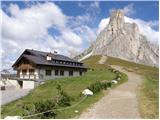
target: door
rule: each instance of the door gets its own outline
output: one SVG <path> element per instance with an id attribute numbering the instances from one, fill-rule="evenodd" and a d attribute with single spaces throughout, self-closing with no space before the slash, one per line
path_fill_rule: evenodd
<path id="1" fill-rule="evenodd" d="M 23 81 L 18 81 L 18 83 L 21 89 L 22 87 L 23 89 Z"/>

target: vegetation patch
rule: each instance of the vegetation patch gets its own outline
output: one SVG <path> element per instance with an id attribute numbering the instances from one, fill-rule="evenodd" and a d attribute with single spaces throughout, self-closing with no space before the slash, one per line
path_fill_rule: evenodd
<path id="1" fill-rule="evenodd" d="M 159 113 L 159 94 L 158 90 L 159 90 L 158 80 L 155 79 L 150 76 L 146 75 L 145 77 L 144 75 L 144 80 L 142 85 L 140 89 L 139 101 L 139 105 L 140 111 L 142 118 L 148 118 L 152 119 L 153 118 L 157 118 L 158 120 L 159 116 L 158 117 Z"/>
<path id="2" fill-rule="evenodd" d="M 82 111 L 96 102 L 103 96 L 103 92 L 101 92 L 101 90 L 105 90 L 107 85 L 107 87 L 111 87 L 111 80 L 116 79 L 117 79 L 119 73 L 120 74 L 121 74 L 121 79 L 119 83 L 122 83 L 128 80 L 125 74 L 121 73 L 118 72 L 116 73 L 110 70 L 109 71 L 109 66 L 106 64 L 98 64 L 100 57 L 92 57 L 90 58 L 83 61 L 83 62 L 87 64 L 90 69 L 88 71 L 84 76 L 77 77 L 73 77 L 61 78 L 53 80 L 49 80 L 44 84 L 39 86 L 33 90 L 26 96 L 22 98 L 2 106 L 2 112 L 1 110 L 2 118 L 3 118 L 7 116 L 25 116 L 29 115 L 36 114 L 39 112 L 42 112 L 47 110 L 53 108 L 53 112 L 50 112 L 38 115 L 33 117 L 34 116 L 28 117 L 31 118 L 73 118 L 81 113 Z M 99 85 L 96 85 L 100 83 L 100 88 L 99 92 L 95 92 L 93 96 L 88 96 L 83 102 L 79 103 L 83 98 L 84 97 L 81 92 L 88 87 L 91 87 L 92 85 L 97 87 L 96 90 L 97 91 Z M 64 108 L 77 104 L 78 102 L 79 104 L 69 109 L 65 110 L 58 111 L 58 109 Z M 52 104 L 49 107 L 48 104 Z M 43 105 L 47 104 L 47 106 Z M 113 87 L 117 85 L 112 86 Z"/>
<path id="3" fill-rule="evenodd" d="M 134 72 L 143 76 L 144 79 L 142 85 L 140 86 L 139 93 L 139 107 L 140 113 L 142 118 L 159 118 L 159 69 L 155 67 L 152 67 L 127 61 L 112 57 L 108 57 L 107 63 L 111 65 L 116 65 L 123 66 L 127 71 Z"/>

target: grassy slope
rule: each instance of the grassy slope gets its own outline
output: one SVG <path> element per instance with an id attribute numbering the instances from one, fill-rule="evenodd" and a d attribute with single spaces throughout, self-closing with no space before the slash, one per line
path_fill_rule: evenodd
<path id="1" fill-rule="evenodd" d="M 103 80 L 107 80 L 110 81 L 110 80 L 115 78 L 116 75 L 107 70 L 107 65 L 101 65 L 97 64 L 100 58 L 100 56 L 96 56 L 82 61 L 88 65 L 88 67 L 95 69 L 92 71 L 88 71 L 85 75 L 81 77 L 77 77 L 63 78 L 55 80 L 50 80 L 48 81 L 44 84 L 31 91 L 31 93 L 24 97 L 20 99 L 3 106 L 2 107 L 2 117 L 4 117 L 10 115 L 20 115 L 20 116 L 24 113 L 26 113 L 22 107 L 25 104 L 29 104 L 42 100 L 49 99 L 53 99 L 56 94 L 57 94 L 56 85 L 56 84 L 60 84 L 65 91 L 71 96 L 73 100 L 72 104 L 76 103 L 76 102 L 80 101 L 80 98 L 78 97 L 83 90 L 92 83 L 94 83 L 97 81 Z M 79 114 L 85 109 L 97 101 L 103 96 L 103 92 L 99 92 L 101 93 L 96 94 L 93 96 L 88 97 L 84 102 L 75 107 L 58 113 L 58 116 L 55 118 L 72 118 Z M 127 78 L 123 73 L 122 78 L 122 82 L 126 81 L 128 79 Z M 80 111 L 77 113 L 73 112 L 76 110 Z"/>
<path id="2" fill-rule="evenodd" d="M 143 118 L 159 118 L 159 85 L 159 69 L 154 67 L 151 67 L 126 61 L 119 59 L 111 57 L 109 57 L 107 62 L 110 64 L 123 66 L 128 69 L 143 76 L 144 79 L 143 82 L 142 86 L 140 86 L 139 103 L 139 107 L 142 119 Z"/>

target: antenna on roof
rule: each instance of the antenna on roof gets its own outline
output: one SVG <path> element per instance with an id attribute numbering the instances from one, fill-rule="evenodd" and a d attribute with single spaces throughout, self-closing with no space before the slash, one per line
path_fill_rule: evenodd
<path id="1" fill-rule="evenodd" d="M 59 52 L 55 51 L 54 50 L 54 54 L 57 54 Z"/>

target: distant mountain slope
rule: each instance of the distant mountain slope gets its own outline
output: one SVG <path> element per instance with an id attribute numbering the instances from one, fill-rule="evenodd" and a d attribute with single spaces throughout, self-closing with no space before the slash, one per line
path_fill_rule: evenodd
<path id="1" fill-rule="evenodd" d="M 158 64 L 159 56 L 159 50 L 158 45 L 154 45 L 149 42 L 145 36 L 141 34 L 138 27 L 136 23 L 125 23 L 124 16 L 123 12 L 121 10 L 117 10 L 112 12 L 109 23 L 105 28 L 105 29 L 101 31 L 96 40 L 95 43 L 86 50 L 80 55 L 76 57 L 76 58 L 80 59 L 88 54 L 93 55 L 105 55 L 120 58 L 125 60 L 132 61 L 137 63 L 144 64 L 152 66 L 157 66 L 158 68 L 159 62 Z"/>

